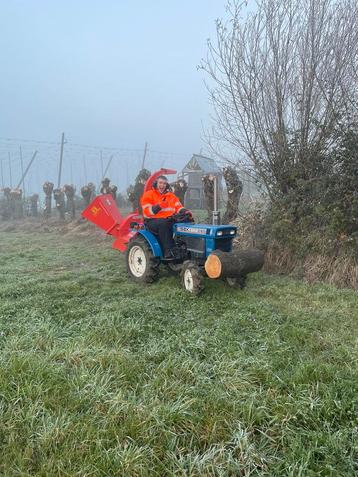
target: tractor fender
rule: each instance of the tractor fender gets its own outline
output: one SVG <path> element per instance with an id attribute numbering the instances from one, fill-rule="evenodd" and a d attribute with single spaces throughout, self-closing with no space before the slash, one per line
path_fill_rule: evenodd
<path id="1" fill-rule="evenodd" d="M 158 241 L 158 240 L 154 234 L 147 230 L 138 230 L 138 234 L 143 236 L 146 240 L 151 248 L 152 251 L 154 256 L 162 258 L 163 257 L 161 247 Z"/>

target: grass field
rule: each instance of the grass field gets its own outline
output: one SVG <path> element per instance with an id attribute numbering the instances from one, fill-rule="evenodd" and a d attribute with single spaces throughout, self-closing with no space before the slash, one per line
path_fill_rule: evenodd
<path id="1" fill-rule="evenodd" d="M 357 476 L 357 407 L 358 385 L 357 360 L 357 293 L 351 290 L 338 290 L 326 285 L 310 285 L 283 277 L 260 274 L 252 277 L 244 291 L 229 289 L 221 282 L 207 281 L 204 294 L 195 299 L 181 289 L 178 278 L 162 274 L 158 284 L 142 287 L 127 281 L 123 258 L 104 240 L 55 232 L 41 233 L 33 232 L 0 232 L 0 476 L 7 476 L 303 476 Z"/>

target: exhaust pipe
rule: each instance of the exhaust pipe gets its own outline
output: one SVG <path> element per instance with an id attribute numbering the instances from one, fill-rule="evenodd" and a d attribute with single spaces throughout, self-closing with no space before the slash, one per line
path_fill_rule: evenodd
<path id="1" fill-rule="evenodd" d="M 212 213 L 212 225 L 220 225 L 221 221 L 220 215 L 220 211 L 218 209 L 218 179 L 216 175 L 213 176 L 214 194 L 214 209 Z"/>

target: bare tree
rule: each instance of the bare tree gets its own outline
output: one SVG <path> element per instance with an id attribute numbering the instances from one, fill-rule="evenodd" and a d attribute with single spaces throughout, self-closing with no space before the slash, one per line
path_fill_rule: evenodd
<path id="1" fill-rule="evenodd" d="M 271 198 L 289 191 L 298 179 L 309 179 L 319 173 L 324 164 L 324 153 L 330 149 L 334 140 L 333 132 L 339 122 L 342 111 L 356 102 L 356 83 L 358 67 L 358 4 L 356 0 L 257 0 L 254 12 L 245 15 L 245 2 L 234 0 L 228 2 L 229 21 L 225 23 L 218 20 L 216 42 L 208 44 L 208 56 L 200 66 L 208 75 L 208 87 L 214 109 L 214 123 L 210 133 L 210 140 L 218 145 L 226 145 L 247 163 L 252 164 Z"/>

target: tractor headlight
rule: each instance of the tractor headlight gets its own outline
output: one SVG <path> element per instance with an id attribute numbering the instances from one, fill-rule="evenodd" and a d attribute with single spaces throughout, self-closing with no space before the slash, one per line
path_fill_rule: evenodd
<path id="1" fill-rule="evenodd" d="M 217 236 L 222 236 L 223 235 L 223 231 L 218 231 L 217 234 Z"/>
<path id="2" fill-rule="evenodd" d="M 235 230 L 230 230 L 230 235 L 235 235 Z"/>

